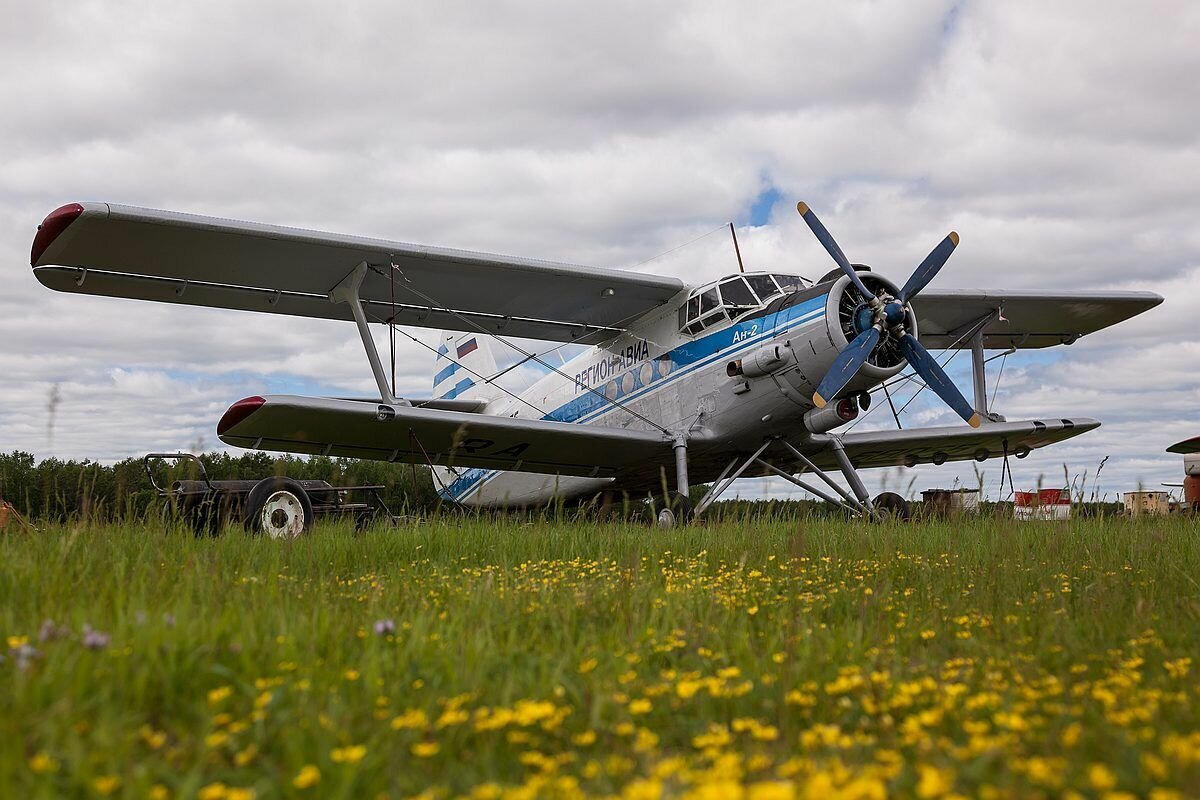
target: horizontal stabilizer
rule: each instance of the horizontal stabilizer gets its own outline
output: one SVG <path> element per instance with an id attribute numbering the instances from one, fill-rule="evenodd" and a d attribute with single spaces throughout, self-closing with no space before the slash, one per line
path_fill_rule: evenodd
<path id="1" fill-rule="evenodd" d="M 654 462 L 673 463 L 672 442 L 659 433 L 384 404 L 373 402 L 272 395 L 242 400 L 232 406 L 218 425 L 218 436 L 224 443 L 244 448 L 468 468 L 473 467 L 592 477 L 611 477 L 621 470 Z"/>

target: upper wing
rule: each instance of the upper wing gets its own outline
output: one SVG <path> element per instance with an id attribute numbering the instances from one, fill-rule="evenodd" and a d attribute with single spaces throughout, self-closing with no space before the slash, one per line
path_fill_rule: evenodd
<path id="1" fill-rule="evenodd" d="M 328 293 L 363 260 L 371 266 L 360 290 L 367 314 L 380 322 L 393 318 L 397 324 L 493 333 L 557 341 L 605 338 L 638 317 L 668 302 L 686 286 L 677 278 L 432 247 L 101 203 L 65 205 L 47 217 L 34 240 L 31 262 L 39 282 L 60 291 L 336 319 L 353 319 L 346 304 L 329 302 Z"/>
<path id="2" fill-rule="evenodd" d="M 976 429 L 965 426 L 851 433 L 840 437 L 847 453 L 856 468 L 899 466 L 914 466 L 921 463 L 941 464 L 946 461 L 992 458 L 1007 455 L 1022 457 L 1032 450 L 1062 441 L 1099 427 L 1100 423 L 1092 419 L 1078 418 L 987 423 Z M 809 457 L 821 468 L 836 468 L 836 461 L 828 450 Z"/>
<path id="3" fill-rule="evenodd" d="M 970 337 L 966 336 L 980 320 L 997 311 L 1001 315 L 984 325 L 984 346 L 991 349 L 1038 348 L 1071 343 L 1079 337 L 1121 322 L 1161 304 L 1163 297 L 1150 292 L 1119 291 L 1105 292 L 1059 292 L 1047 293 L 1022 291 L 970 290 L 926 290 L 913 301 L 921 342 L 930 348 L 971 347 Z"/>
<path id="4" fill-rule="evenodd" d="M 238 447 L 461 467 L 473 467 L 610 478 L 619 470 L 656 462 L 673 463 L 672 442 L 658 433 L 450 411 L 383 405 L 377 402 L 276 395 L 240 401 L 229 409 L 218 425 L 218 436 L 226 443 Z"/>

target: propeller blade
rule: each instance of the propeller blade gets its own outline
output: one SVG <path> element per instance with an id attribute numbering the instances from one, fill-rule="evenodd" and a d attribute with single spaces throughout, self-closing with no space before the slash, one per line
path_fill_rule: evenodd
<path id="1" fill-rule="evenodd" d="M 869 292 L 834 239 L 807 204 L 802 201 L 797 204 L 797 209 L 816 237 L 846 275 L 848 275 L 865 300 L 869 301 L 874 297 L 873 293 Z"/>
<path id="2" fill-rule="evenodd" d="M 813 397 L 814 404 L 819 408 L 824 408 L 830 398 L 834 397 L 851 381 L 868 358 L 880 340 L 881 332 L 878 327 L 872 327 L 861 333 L 840 352 L 821 381 Z"/>
<path id="3" fill-rule="evenodd" d="M 978 428 L 981 423 L 980 415 L 964 397 L 937 362 L 921 344 L 910 333 L 905 332 L 899 340 L 900 347 L 909 364 L 921 377 L 930 388 L 936 393 L 961 417 L 973 428 Z"/>
<path id="4" fill-rule="evenodd" d="M 937 245 L 917 268 L 901 290 L 897 299 L 903 304 L 917 295 L 940 271 L 959 242 L 959 235 L 952 230 L 945 239 Z"/>

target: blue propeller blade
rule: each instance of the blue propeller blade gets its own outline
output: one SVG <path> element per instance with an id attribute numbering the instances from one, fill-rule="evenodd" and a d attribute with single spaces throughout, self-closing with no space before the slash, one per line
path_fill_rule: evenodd
<path id="1" fill-rule="evenodd" d="M 874 297 L 874 293 L 869 292 L 836 242 L 811 209 L 804 201 L 797 203 L 797 209 L 816 237 L 829 253 L 845 274 L 848 275 L 865 300 L 869 301 Z"/>
<path id="2" fill-rule="evenodd" d="M 959 242 L 959 236 L 953 230 L 942 242 L 937 245 L 917 268 L 901 290 L 897 299 L 902 303 L 906 302 L 916 296 L 940 271 Z"/>
<path id="3" fill-rule="evenodd" d="M 866 361 L 880 340 L 881 333 L 878 327 L 872 327 L 861 333 L 845 348 L 837 356 L 819 385 L 813 397 L 814 404 L 819 408 L 824 408 L 829 400 L 844 388 L 855 376 L 860 368 Z"/>
<path id="4" fill-rule="evenodd" d="M 961 417 L 973 428 L 978 428 L 981 422 L 980 415 L 968 402 L 936 361 L 928 352 L 911 334 L 905 332 L 899 340 L 899 345 L 910 366 L 919 374 L 926 384 L 935 392 Z"/>

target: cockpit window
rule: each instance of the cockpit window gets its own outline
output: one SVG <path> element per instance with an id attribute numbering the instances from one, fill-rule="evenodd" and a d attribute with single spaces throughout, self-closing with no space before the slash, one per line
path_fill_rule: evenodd
<path id="1" fill-rule="evenodd" d="M 721 297 L 724 304 L 730 306 L 737 306 L 741 307 L 757 305 L 758 300 L 750 290 L 744 279 L 740 277 L 723 281 L 720 285 Z"/>
<path id="2" fill-rule="evenodd" d="M 793 291 L 807 288 L 807 285 L 802 278 L 798 276 L 776 274 L 772 276 L 784 291 Z"/>
<path id="3" fill-rule="evenodd" d="M 775 295 L 780 291 L 772 277 L 768 275 L 748 275 L 746 280 L 757 295 L 760 302 L 764 302 Z"/>
<path id="4" fill-rule="evenodd" d="M 773 275 L 762 273 L 752 273 L 731 276 L 693 290 L 687 301 L 679 310 L 679 326 L 681 331 L 695 335 L 708 328 L 730 320 L 735 320 L 749 312 L 760 308 L 773 298 L 784 292 L 807 288 L 807 282 L 799 276 Z"/>

